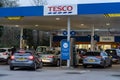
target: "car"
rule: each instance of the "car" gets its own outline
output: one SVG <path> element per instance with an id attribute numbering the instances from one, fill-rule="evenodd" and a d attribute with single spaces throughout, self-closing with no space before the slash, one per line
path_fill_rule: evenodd
<path id="1" fill-rule="evenodd" d="M 110 55 L 109 57 L 107 53 L 103 51 L 99 52 L 93 51 L 89 51 L 91 52 L 86 52 L 83 59 L 83 66 L 85 69 L 88 65 L 97 66 L 102 66 L 104 68 L 107 66 L 111 67 L 112 65 L 112 61 Z"/>
<path id="2" fill-rule="evenodd" d="M 11 56 L 10 67 L 9 65 L 10 69 L 10 70 L 14 70 L 16 67 L 19 68 L 30 68 L 34 70 L 36 70 L 38 68 L 42 68 L 42 60 L 37 56 L 39 55 L 35 55 L 37 54 L 30 50 L 20 50 L 16 52 Z"/>
<path id="3" fill-rule="evenodd" d="M 48 48 L 47 46 L 38 46 L 36 49 L 36 53 L 38 53 L 38 54 L 46 51 Z"/>
<path id="4" fill-rule="evenodd" d="M 83 63 L 83 56 L 87 51 L 87 49 L 77 49 L 78 54 L 79 58 L 79 63 Z"/>
<path id="5" fill-rule="evenodd" d="M 60 51 L 49 50 L 44 52 L 40 54 L 39 54 L 41 59 L 42 59 L 43 64 L 49 64 L 53 65 L 60 66 L 60 54 L 59 56 L 60 52 Z"/>
<path id="6" fill-rule="evenodd" d="M 105 51 L 110 55 L 112 56 L 112 62 L 115 63 L 120 63 L 120 49 L 106 49 Z"/>
<path id="7" fill-rule="evenodd" d="M 11 48 L 0 48 L 0 62 L 6 62 L 6 64 L 9 64 L 11 52 Z"/>

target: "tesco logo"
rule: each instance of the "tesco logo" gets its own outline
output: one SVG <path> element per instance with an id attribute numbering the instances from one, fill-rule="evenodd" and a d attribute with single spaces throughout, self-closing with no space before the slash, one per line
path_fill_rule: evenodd
<path id="1" fill-rule="evenodd" d="M 48 11 L 72 11 L 73 9 L 73 7 L 71 6 L 51 6 L 47 8 L 50 10 Z"/>
<path id="2" fill-rule="evenodd" d="M 73 6 L 48 6 L 48 14 L 71 14 L 73 9 Z"/>

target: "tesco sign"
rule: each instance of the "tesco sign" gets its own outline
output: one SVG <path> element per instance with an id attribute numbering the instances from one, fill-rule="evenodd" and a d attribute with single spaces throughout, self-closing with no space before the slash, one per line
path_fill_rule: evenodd
<path id="1" fill-rule="evenodd" d="M 77 15 L 77 5 L 60 5 L 58 6 L 44 6 L 44 15 Z"/>
<path id="2" fill-rule="evenodd" d="M 72 11 L 73 10 L 73 6 L 52 6 L 48 7 L 49 11 Z"/>

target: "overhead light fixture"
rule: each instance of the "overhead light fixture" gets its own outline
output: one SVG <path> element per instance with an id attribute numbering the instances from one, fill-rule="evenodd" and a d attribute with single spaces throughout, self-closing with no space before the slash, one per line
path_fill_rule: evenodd
<path id="1" fill-rule="evenodd" d="M 84 26 L 84 24 L 79 24 L 82 26 Z"/>
<path id="2" fill-rule="evenodd" d="M 65 31 L 67 29 L 61 29 L 61 31 Z"/>
<path id="3" fill-rule="evenodd" d="M 15 25 L 15 27 L 19 27 L 19 25 Z"/>
<path id="4" fill-rule="evenodd" d="M 120 17 L 120 16 L 119 12 L 118 14 L 104 14 L 105 17 Z"/>
<path id="5" fill-rule="evenodd" d="M 7 18 L 9 20 L 20 20 L 24 17 L 22 16 L 15 16 L 13 17 L 4 17 Z"/>
<path id="6" fill-rule="evenodd" d="M 95 29 L 95 31 L 99 31 L 101 29 Z"/>
<path id="7" fill-rule="evenodd" d="M 109 24 L 111 23 L 106 23 L 107 26 L 111 25 Z"/>
<path id="8" fill-rule="evenodd" d="M 35 26 L 37 27 L 40 26 L 36 24 Z"/>
<path id="9" fill-rule="evenodd" d="M 56 20 L 60 20 L 60 18 L 56 18 Z"/>

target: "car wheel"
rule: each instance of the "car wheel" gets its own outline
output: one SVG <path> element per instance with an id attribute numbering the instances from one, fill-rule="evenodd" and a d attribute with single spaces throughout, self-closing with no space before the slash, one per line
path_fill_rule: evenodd
<path id="1" fill-rule="evenodd" d="M 106 66 L 106 62 L 104 62 L 104 65 L 103 63 L 102 68 L 105 68 Z"/>
<path id="2" fill-rule="evenodd" d="M 36 63 L 34 63 L 33 70 L 36 71 L 37 67 Z"/>
<path id="3" fill-rule="evenodd" d="M 7 63 L 5 63 L 9 65 L 11 60 L 9 59 L 7 59 Z"/>
<path id="4" fill-rule="evenodd" d="M 14 67 L 12 66 L 10 66 L 10 70 L 14 70 Z"/>
<path id="5" fill-rule="evenodd" d="M 43 63 L 41 62 L 40 61 L 39 68 L 42 68 L 43 67 Z"/>
<path id="6" fill-rule="evenodd" d="M 87 65 L 83 65 L 84 68 L 87 68 Z"/>
<path id="7" fill-rule="evenodd" d="M 57 60 L 56 66 L 59 67 L 60 65 L 60 60 Z"/>
<path id="8" fill-rule="evenodd" d="M 111 63 L 110 62 L 109 67 L 112 67 L 112 60 Z"/>

